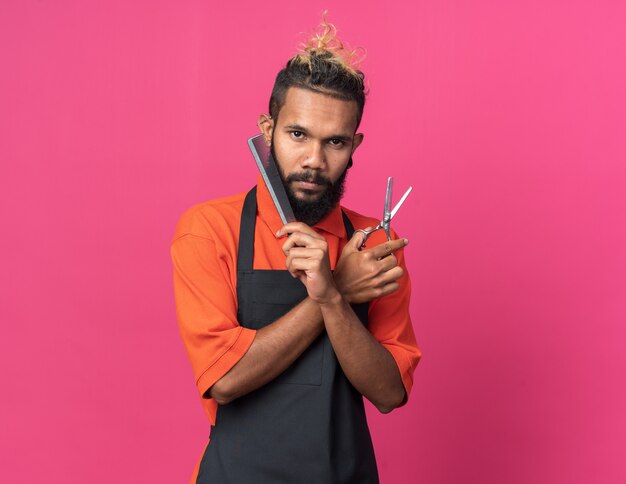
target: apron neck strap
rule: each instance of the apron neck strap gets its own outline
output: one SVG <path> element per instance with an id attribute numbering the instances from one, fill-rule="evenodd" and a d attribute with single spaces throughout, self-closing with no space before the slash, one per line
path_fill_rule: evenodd
<path id="1" fill-rule="evenodd" d="M 352 237 L 354 233 L 354 229 L 353 225 L 349 219 L 344 211 L 342 209 L 342 216 L 345 228 L 347 234 L 347 238 L 349 241 Z"/>
<path id="2" fill-rule="evenodd" d="M 240 231 L 237 264 L 237 271 L 251 271 L 253 267 L 254 247 L 254 239 L 256 219 L 256 213 L 257 209 L 256 196 L 257 190 L 255 185 L 248 193 L 245 198 L 240 223 Z"/>

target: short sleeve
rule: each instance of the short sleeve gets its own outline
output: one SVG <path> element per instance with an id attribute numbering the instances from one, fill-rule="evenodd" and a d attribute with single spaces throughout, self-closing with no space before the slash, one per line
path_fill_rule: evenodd
<path id="1" fill-rule="evenodd" d="M 215 242 L 211 238 L 188 234 L 176 237 L 171 246 L 171 254 L 174 271 L 174 288 L 177 316 L 181 336 L 192 366 L 199 392 L 204 397 L 207 390 L 236 364 L 250 347 L 255 336 L 256 331 L 240 326 L 237 320 L 236 279 L 226 261 L 220 255 Z M 211 398 L 209 412 L 209 419 L 217 406 Z"/>
<path id="2" fill-rule="evenodd" d="M 398 259 L 398 264 L 405 272 L 399 280 L 400 288 L 393 293 L 375 300 L 370 303 L 368 328 L 373 336 L 391 353 L 398 367 L 407 396 L 407 401 L 412 388 L 414 371 L 421 357 L 421 352 L 416 342 L 410 314 L 411 281 L 405 264 L 403 250 L 394 253 Z"/>

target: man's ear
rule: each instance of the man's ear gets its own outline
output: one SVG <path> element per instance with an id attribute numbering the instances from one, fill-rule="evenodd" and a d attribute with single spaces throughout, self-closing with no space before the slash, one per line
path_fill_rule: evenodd
<path id="1" fill-rule="evenodd" d="M 267 145 L 269 146 L 271 145 L 272 135 L 274 124 L 274 119 L 268 114 L 260 114 L 258 121 L 258 125 L 262 134 L 263 134 Z"/>
<path id="2" fill-rule="evenodd" d="M 353 142 L 352 150 L 351 154 L 355 153 L 354 152 L 359 146 L 362 143 L 364 136 L 362 133 L 357 133 L 354 135 Z"/>

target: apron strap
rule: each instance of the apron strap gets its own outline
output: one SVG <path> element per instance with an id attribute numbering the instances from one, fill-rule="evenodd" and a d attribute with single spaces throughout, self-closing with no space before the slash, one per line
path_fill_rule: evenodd
<path id="1" fill-rule="evenodd" d="M 245 198 L 240 223 L 240 229 L 239 244 L 237 262 L 237 271 L 253 271 L 254 243 L 256 216 L 257 207 L 256 198 L 257 189 L 255 185 L 248 193 Z"/>
<path id="2" fill-rule="evenodd" d="M 354 233 L 354 229 L 353 225 L 349 219 L 344 211 L 342 209 L 342 216 L 344 224 L 347 234 L 347 238 L 349 241 L 352 237 Z"/>

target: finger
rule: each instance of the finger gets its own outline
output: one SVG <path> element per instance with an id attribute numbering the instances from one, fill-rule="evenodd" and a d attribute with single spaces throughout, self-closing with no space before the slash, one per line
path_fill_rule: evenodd
<path id="1" fill-rule="evenodd" d="M 379 264 L 379 268 L 381 272 L 385 272 L 388 271 L 397 266 L 398 263 L 395 255 L 392 254 L 388 256 L 378 260 L 377 263 Z"/>
<path id="2" fill-rule="evenodd" d="M 378 277 L 379 282 L 377 287 L 383 287 L 391 283 L 395 282 L 399 279 L 404 275 L 404 270 L 400 267 L 397 266 L 385 272 Z"/>
<path id="3" fill-rule="evenodd" d="M 302 247 L 296 247 L 290 248 L 288 257 L 295 258 L 319 258 L 323 257 L 323 252 L 320 248 Z"/>
<path id="4" fill-rule="evenodd" d="M 380 297 L 382 297 L 390 294 L 398 290 L 400 286 L 397 282 L 393 282 L 386 285 L 380 290 Z"/>
<path id="5" fill-rule="evenodd" d="M 296 271 L 288 271 L 293 278 L 296 279 L 301 279 L 305 277 L 306 277 L 306 273 L 302 271 L 298 270 Z"/>
<path id="6" fill-rule="evenodd" d="M 387 256 L 391 254 L 397 250 L 405 247 L 408 243 L 408 239 L 398 239 L 396 240 L 388 241 L 367 250 L 371 253 L 371 255 L 377 258 L 381 258 Z"/>
<path id="7" fill-rule="evenodd" d="M 358 251 L 363 245 L 365 238 L 365 234 L 360 231 L 355 231 L 352 237 L 348 242 L 343 250 L 344 253 L 349 253 Z M 372 228 L 367 226 L 366 231 Z"/>
<path id="8" fill-rule="evenodd" d="M 291 273 L 300 271 L 303 272 L 308 272 L 313 271 L 319 268 L 319 263 L 316 259 L 302 258 L 294 258 L 290 263 L 289 270 Z"/>
<path id="9" fill-rule="evenodd" d="M 324 238 L 316 232 L 309 226 L 301 222 L 290 222 L 279 229 L 275 234 L 278 239 L 286 235 L 298 232 L 304 233 L 314 238 L 319 238 L 317 239 Z"/>
<path id="10" fill-rule="evenodd" d="M 365 242 L 366 238 L 366 234 L 363 232 L 355 232 L 351 241 L 352 243 L 353 239 L 355 248 L 358 250 L 362 247 Z M 372 226 L 369 226 L 364 229 L 365 232 L 370 232 L 368 231 L 372 230 Z M 354 240 L 357 237 L 358 235 L 358 239 Z"/>
<path id="11" fill-rule="evenodd" d="M 324 256 L 324 252 L 320 249 L 313 249 L 309 248 L 293 247 L 287 255 L 286 264 L 288 270 L 292 265 L 292 261 L 296 259 L 306 259 L 321 260 Z"/>
<path id="12" fill-rule="evenodd" d="M 314 238 L 308 234 L 300 232 L 294 232 L 289 236 L 287 240 L 283 245 L 282 249 L 285 254 L 287 254 L 291 248 L 298 246 L 298 247 L 321 248 L 326 244 L 325 238 L 319 239 Z"/>

